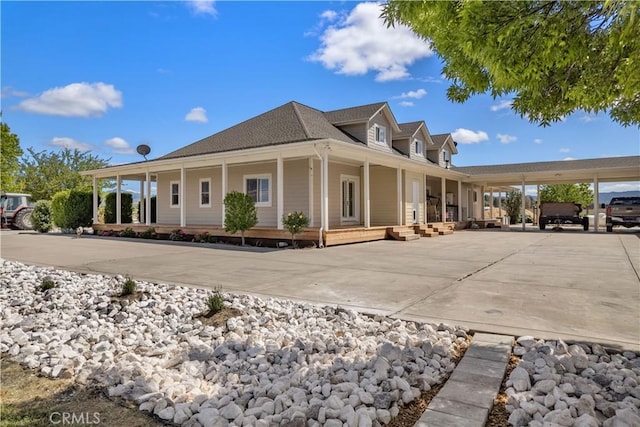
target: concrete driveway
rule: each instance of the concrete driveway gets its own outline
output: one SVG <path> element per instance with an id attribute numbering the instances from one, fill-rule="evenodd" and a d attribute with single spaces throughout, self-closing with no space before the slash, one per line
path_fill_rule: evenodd
<path id="1" fill-rule="evenodd" d="M 287 298 L 321 304 L 339 305 L 367 312 L 385 314 L 405 319 L 461 325 L 478 331 L 603 343 L 610 347 L 640 351 L 640 233 L 526 232 L 479 230 L 457 232 L 453 235 L 407 242 L 381 241 L 321 249 L 279 250 L 218 245 L 190 244 L 88 236 L 78 239 L 68 235 L 1 231 L 1 256 L 5 259 L 89 273 L 127 274 L 137 279 L 202 287 L 222 286 L 224 291 Z"/>

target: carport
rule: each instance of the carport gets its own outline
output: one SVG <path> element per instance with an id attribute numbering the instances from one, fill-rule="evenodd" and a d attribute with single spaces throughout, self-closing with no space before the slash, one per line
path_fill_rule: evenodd
<path id="1" fill-rule="evenodd" d="M 627 157 L 613 157 L 592 159 L 521 163 L 495 165 L 460 167 L 454 167 L 453 170 L 467 175 L 465 181 L 481 186 L 483 195 L 489 189 L 494 187 L 515 186 L 521 186 L 523 196 L 527 185 L 537 185 L 539 201 L 539 185 L 587 183 L 593 183 L 594 189 L 594 207 L 599 206 L 599 182 L 627 182 L 640 181 L 640 156 L 629 156 Z M 599 221 L 598 215 L 594 215 L 594 231 L 598 233 Z M 522 196 L 522 210 L 525 211 L 525 198 Z M 527 223 L 523 220 L 522 226 L 523 232 Z"/>

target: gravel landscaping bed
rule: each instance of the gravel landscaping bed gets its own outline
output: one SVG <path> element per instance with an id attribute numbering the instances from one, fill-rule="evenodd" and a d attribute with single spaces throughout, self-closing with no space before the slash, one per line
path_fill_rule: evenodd
<path id="1" fill-rule="evenodd" d="M 206 311 L 206 299 L 213 291 L 168 285 L 137 282 L 138 298 L 118 298 L 125 278 L 120 276 L 86 275 L 0 260 L 0 352 L 49 377 L 73 378 L 79 383 L 106 387 L 109 395 L 135 402 L 141 411 L 147 411 L 168 422 L 188 426 L 267 426 L 274 425 L 301 426 L 384 425 L 399 414 L 401 408 L 437 384 L 454 369 L 453 357 L 468 338 L 465 330 L 444 325 L 429 325 L 363 314 L 335 307 L 321 307 L 281 300 L 223 293 L 226 307 L 235 309 L 238 316 L 229 318 L 220 326 L 207 325 L 198 316 Z M 46 276 L 57 285 L 50 290 L 39 290 Z"/>
<path id="2" fill-rule="evenodd" d="M 610 427 L 640 427 L 640 357 L 634 352 L 626 351 L 619 353 L 609 352 L 598 344 L 568 344 L 561 340 L 550 341 L 536 340 L 531 337 L 519 337 L 513 351 L 515 356 L 522 356 L 518 366 L 512 370 L 506 382 L 506 408 L 509 414 L 508 423 L 513 426 L 537 426 Z"/>

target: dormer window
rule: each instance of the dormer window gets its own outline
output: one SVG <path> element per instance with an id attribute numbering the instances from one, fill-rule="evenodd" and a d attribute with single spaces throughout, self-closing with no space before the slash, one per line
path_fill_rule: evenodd
<path id="1" fill-rule="evenodd" d="M 420 156 L 424 156 L 424 145 L 423 141 L 416 139 L 415 142 L 415 153 Z"/>
<path id="2" fill-rule="evenodd" d="M 386 127 L 379 125 L 375 124 L 375 139 L 376 143 L 387 145 L 386 132 Z"/>

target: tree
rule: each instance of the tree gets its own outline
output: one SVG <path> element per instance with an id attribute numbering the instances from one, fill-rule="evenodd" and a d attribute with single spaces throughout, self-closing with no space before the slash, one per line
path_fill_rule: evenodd
<path id="1" fill-rule="evenodd" d="M 309 226 L 309 218 L 302 212 L 295 211 L 282 216 L 282 220 L 284 227 L 291 233 L 292 239 L 292 247 L 295 248 L 295 235 L 301 232 L 305 228 Z"/>
<path id="2" fill-rule="evenodd" d="M 568 202 L 579 203 L 584 208 L 588 207 L 593 201 L 594 195 L 593 191 L 588 184 L 584 183 L 578 184 L 565 184 L 543 185 L 540 189 L 540 202 Z"/>
<path id="3" fill-rule="evenodd" d="M 4 192 L 18 192 L 22 190 L 20 182 L 18 178 L 20 168 L 19 159 L 23 152 L 20 146 L 19 137 L 10 131 L 10 127 L 3 121 L 0 125 L 1 130 L 0 139 L 0 190 Z"/>
<path id="4" fill-rule="evenodd" d="M 74 230 L 79 227 L 88 227 L 92 225 L 93 199 L 93 191 L 85 190 L 72 189 L 59 192 L 53 195 L 51 203 L 51 216 L 55 225 L 65 230 Z"/>
<path id="5" fill-rule="evenodd" d="M 225 210 L 224 227 L 226 231 L 234 234 L 239 231 L 241 232 L 241 244 L 245 246 L 245 239 L 244 235 L 245 231 L 253 227 L 257 224 L 257 212 L 254 200 L 248 195 L 237 191 L 233 191 L 226 194 L 224 200 Z"/>
<path id="6" fill-rule="evenodd" d="M 520 217 L 520 213 L 522 205 L 522 196 L 520 192 L 515 190 L 511 190 L 507 193 L 503 203 L 503 208 L 508 216 L 510 217 L 510 223 L 515 224 Z"/>
<path id="7" fill-rule="evenodd" d="M 511 108 L 524 117 L 545 126 L 577 110 L 592 112 L 608 111 L 612 119 L 626 126 L 640 124 L 640 75 L 637 71 L 640 63 L 640 2 L 620 0 L 592 1 L 549 1 L 545 0 L 480 2 L 476 1 L 413 1 L 390 0 L 384 8 L 383 15 L 388 25 L 404 24 L 429 41 L 432 48 L 444 62 L 443 74 L 453 82 L 446 93 L 451 101 L 462 102 L 477 94 L 490 93 L 494 98 L 506 95 L 514 96 Z"/>
<path id="8" fill-rule="evenodd" d="M 24 189 L 31 194 L 33 198 L 45 200 L 51 199 L 58 192 L 71 189 L 86 190 L 92 190 L 92 181 L 90 177 L 81 176 L 79 172 L 84 170 L 97 169 L 108 165 L 108 160 L 102 159 L 87 152 L 65 148 L 58 152 L 50 151 L 37 152 L 32 148 L 27 148 L 29 156 L 23 156 L 21 162 L 21 176 L 24 183 Z M 103 183 L 103 185 L 109 186 L 109 183 Z"/>

